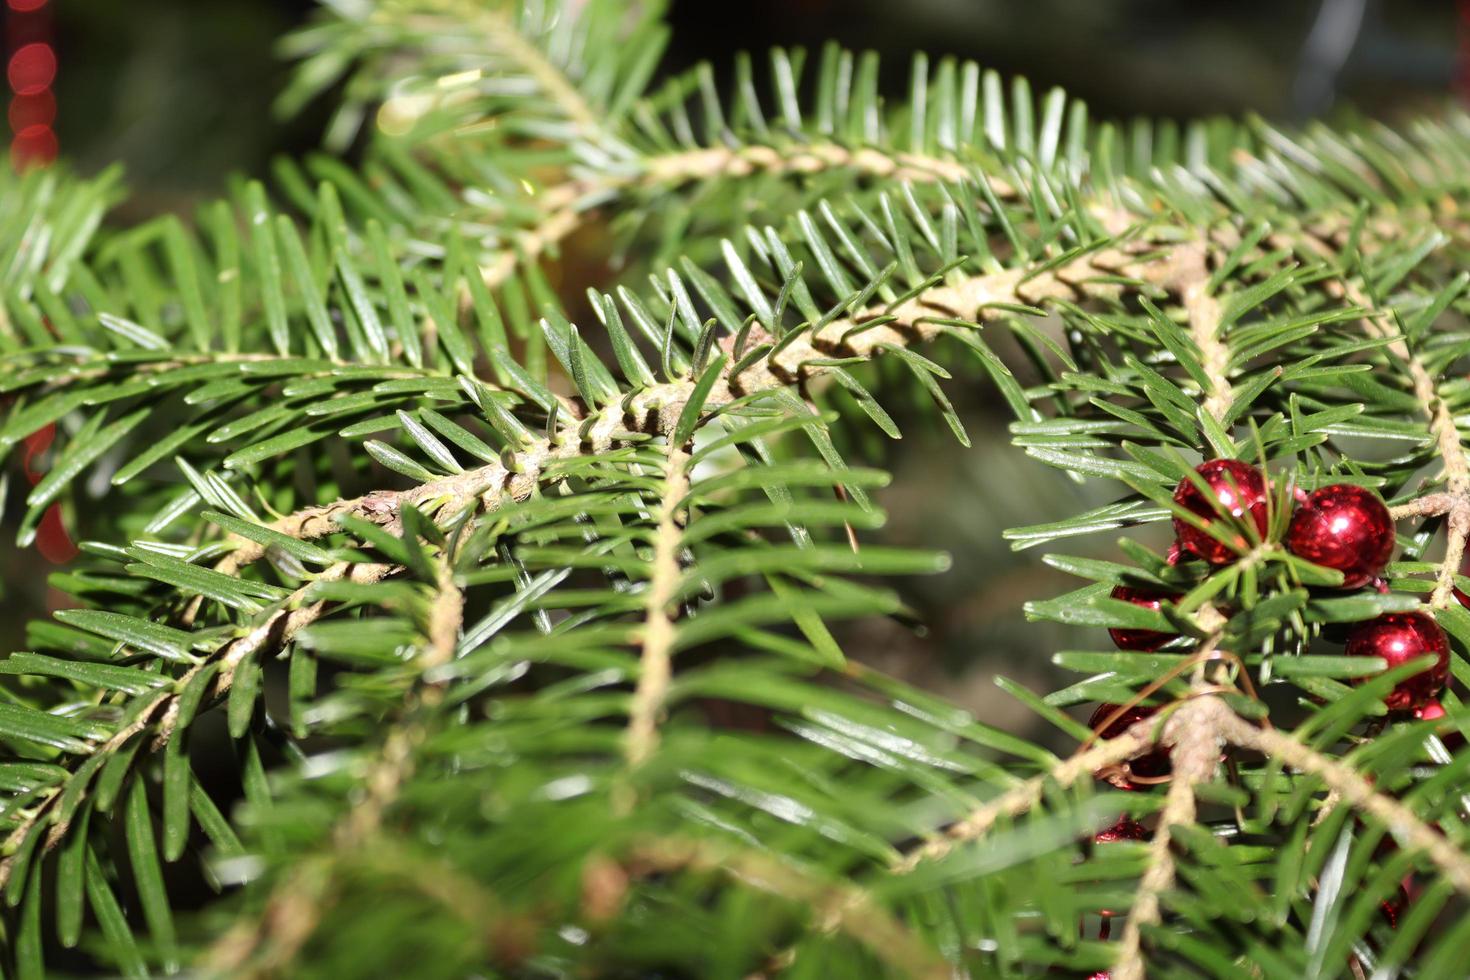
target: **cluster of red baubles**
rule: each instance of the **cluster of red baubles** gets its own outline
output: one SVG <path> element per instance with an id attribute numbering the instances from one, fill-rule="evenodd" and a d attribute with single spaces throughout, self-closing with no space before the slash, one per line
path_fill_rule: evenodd
<path id="1" fill-rule="evenodd" d="M 1394 550 L 1394 521 L 1382 500 L 1372 491 L 1352 484 L 1334 484 L 1300 495 L 1285 536 L 1285 547 L 1298 557 L 1343 574 L 1342 589 L 1359 589 L 1377 583 Z M 1176 547 L 1171 553 L 1171 562 L 1190 555 L 1216 566 L 1229 564 L 1250 546 L 1240 526 L 1249 521 L 1262 539 L 1267 534 L 1269 489 L 1261 471 L 1239 460 L 1211 460 L 1195 469 L 1208 494 L 1192 479 L 1181 480 L 1174 493 L 1175 503 L 1198 519 L 1198 524 L 1175 516 Z M 1384 702 L 1393 711 L 1420 712 L 1432 704 L 1448 678 L 1449 661 L 1448 642 L 1442 629 L 1426 613 L 1388 613 L 1354 626 L 1347 633 L 1346 652 L 1350 656 L 1381 657 L 1389 669 L 1430 654 L 1437 659 L 1428 669 L 1400 681 Z M 1109 634 L 1120 650 L 1155 651 L 1174 638 L 1172 634 L 1150 630 L 1112 629 Z M 1152 588 L 1118 585 L 1111 596 L 1155 611 L 1178 596 Z"/>
<path id="2" fill-rule="evenodd" d="M 1394 524 L 1385 503 L 1372 491 L 1351 484 L 1334 484 L 1306 494 L 1300 493 L 1283 543 L 1291 553 L 1310 562 L 1343 573 L 1342 589 L 1385 588 L 1380 577 L 1394 552 Z M 1198 524 L 1178 516 L 1173 520 L 1177 539 L 1167 559 L 1171 565 L 1191 556 L 1214 566 L 1228 565 L 1251 546 L 1241 526 L 1248 520 L 1263 541 L 1268 531 L 1268 486 L 1261 471 L 1237 460 L 1212 460 L 1195 469 L 1208 495 L 1190 478 L 1176 487 L 1173 501 L 1198 519 Z M 1435 621 L 1425 613 L 1386 613 L 1368 622 L 1353 624 L 1346 634 L 1347 655 L 1382 658 L 1388 669 L 1431 655 L 1436 658 L 1429 668 L 1400 681 L 1385 699 L 1387 708 L 1425 721 L 1445 715 L 1437 698 L 1449 675 L 1448 639 Z M 1171 769 L 1168 750 L 1161 747 L 1118 768 L 1097 774 L 1122 789 L 1133 790 L 1168 780 Z M 1088 723 L 1101 739 L 1113 738 L 1156 711 L 1154 707 L 1101 704 Z M 1161 649 L 1176 635 L 1156 630 L 1112 628 L 1108 633 L 1121 650 L 1146 652 Z M 1110 597 L 1156 611 L 1180 596 L 1162 589 L 1119 584 Z M 1148 829 L 1127 816 L 1093 836 L 1097 843 L 1148 840 Z M 1384 914 L 1394 926 L 1403 902 L 1383 903 Z M 1089 980 L 1104 980 L 1109 975 L 1102 971 Z M 1103 912 L 1104 939 L 1110 913 Z"/>

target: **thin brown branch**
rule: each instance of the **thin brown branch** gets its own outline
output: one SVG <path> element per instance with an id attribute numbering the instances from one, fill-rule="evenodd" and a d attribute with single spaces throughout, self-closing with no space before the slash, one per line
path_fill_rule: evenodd
<path id="1" fill-rule="evenodd" d="M 1176 873 L 1171 846 L 1173 826 L 1192 825 L 1196 820 L 1195 787 L 1212 779 L 1219 764 L 1222 744 L 1221 727 L 1224 720 L 1236 717 L 1219 697 L 1203 696 L 1183 702 L 1165 722 L 1163 742 L 1172 746 L 1170 755 L 1173 773 L 1162 813 L 1150 844 L 1147 864 L 1128 914 L 1116 965 L 1112 973 L 1119 980 L 1142 980 L 1145 974 L 1141 929 L 1160 922 L 1160 897 L 1173 886 Z"/>
<path id="2" fill-rule="evenodd" d="M 625 743 L 625 755 L 630 766 L 639 766 L 652 755 L 658 744 L 658 722 L 668 693 L 672 672 L 672 655 L 676 634 L 669 608 L 677 592 L 681 576 L 679 557 L 683 535 L 680 504 L 688 493 L 690 484 L 687 469 L 690 457 L 682 446 L 670 446 L 666 456 L 651 572 L 646 592 L 639 679 L 631 703 Z"/>
<path id="3" fill-rule="evenodd" d="M 1255 727 L 1232 714 L 1221 720 L 1221 732 L 1228 741 L 1243 748 L 1255 751 L 1307 775 L 1317 777 L 1338 800 L 1367 814 L 1386 828 L 1404 848 L 1422 851 L 1453 886 L 1463 894 L 1470 895 L 1470 856 L 1450 842 L 1445 836 L 1396 799 L 1376 789 L 1371 782 L 1346 763 L 1320 752 L 1280 731 Z"/>
<path id="4" fill-rule="evenodd" d="M 948 827 L 943 836 L 929 840 L 905 854 L 893 867 L 895 874 L 911 873 L 921 862 L 942 858 L 960 844 L 982 838 L 1000 820 L 1021 815 L 1039 803 L 1046 788 L 1053 785 L 1065 789 L 1079 780 L 1141 754 L 1153 746 L 1158 723 L 1156 719 L 1145 719 L 1135 723 L 1123 733 L 1061 761 L 1046 772 L 1025 780 Z"/>
<path id="5" fill-rule="evenodd" d="M 1208 245 L 1205 241 L 1180 249 L 1187 265 L 1180 286 L 1190 337 L 1200 353 L 1200 364 L 1209 382 L 1203 394 L 1202 409 L 1216 421 L 1222 423 L 1233 404 L 1233 390 L 1229 381 L 1230 353 L 1220 334 L 1222 308 L 1220 300 L 1209 291 Z"/>

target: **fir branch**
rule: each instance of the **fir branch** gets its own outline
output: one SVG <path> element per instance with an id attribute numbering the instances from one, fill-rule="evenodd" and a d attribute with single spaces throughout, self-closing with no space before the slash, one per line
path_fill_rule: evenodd
<path id="1" fill-rule="evenodd" d="M 637 161 L 635 173 L 604 173 L 567 179 L 536 194 L 532 201 L 541 216 L 532 226 L 513 234 L 513 242 L 479 270 L 486 285 L 494 290 L 505 284 L 525 262 L 534 261 L 581 228 L 604 208 L 615 207 L 640 194 L 674 191 L 688 184 L 765 174 L 775 176 L 813 176 L 829 170 L 846 169 L 864 177 L 917 183 L 944 182 L 963 186 L 975 180 L 975 170 L 961 162 L 939 156 L 862 147 L 852 149 L 830 141 L 778 146 L 757 144 L 734 147 L 713 147 L 653 155 Z M 1016 195 L 1015 189 L 1001 179 L 987 178 L 998 199 L 1010 199 Z M 461 292 L 461 306 L 469 302 L 468 292 Z M 595 207 L 584 206 L 585 201 L 601 202 Z"/>
<path id="2" fill-rule="evenodd" d="M 639 679 L 632 699 L 625 741 L 625 755 L 630 766 L 640 766 L 654 753 L 658 742 L 657 724 L 668 692 L 672 671 L 671 658 L 677 633 L 669 609 L 677 593 L 681 578 L 679 556 L 682 545 L 681 505 L 689 490 L 688 468 L 690 457 L 682 446 L 669 446 L 666 457 L 655 537 L 651 575 L 646 590 Z"/>
<path id="3" fill-rule="evenodd" d="M 271 976 L 288 967 L 314 932 L 334 884 L 333 864 L 339 859 L 377 850 L 385 817 L 414 772 L 416 751 L 429 734 L 430 720 L 443 697 L 442 683 L 419 684 L 418 678 L 453 659 L 463 615 L 464 599 L 448 559 L 442 556 L 436 564 L 436 580 L 426 619 L 424 647 L 415 662 L 416 675 L 405 694 L 400 719 L 387 729 L 377 755 L 361 780 L 365 796 L 354 803 L 331 832 L 332 849 L 288 874 L 267 898 L 258 922 L 243 921 L 220 937 L 203 958 L 202 969 L 209 976 Z"/>
<path id="4" fill-rule="evenodd" d="M 1371 782 L 1348 765 L 1312 748 L 1301 741 L 1275 729 L 1253 726 L 1231 712 L 1218 719 L 1220 735 L 1229 743 L 1256 752 L 1307 775 L 1318 778 L 1340 801 L 1365 813 L 1384 826 L 1404 847 L 1423 852 L 1457 890 L 1470 897 L 1470 855 L 1450 842 L 1446 837 L 1397 799 L 1375 788 Z"/>
<path id="5" fill-rule="evenodd" d="M 1199 784 L 1211 781 L 1219 765 L 1222 742 L 1222 727 L 1226 720 L 1238 717 L 1218 697 L 1207 694 L 1184 701 L 1165 721 L 1162 742 L 1171 746 L 1172 777 L 1161 814 L 1150 843 L 1147 864 L 1128 914 L 1115 969 L 1120 980 L 1143 980 L 1146 966 L 1142 949 L 1142 929 L 1160 922 L 1160 897 L 1173 886 L 1176 872 L 1171 848 L 1172 826 L 1192 826 L 1196 821 L 1195 787 Z"/>
<path id="6" fill-rule="evenodd" d="M 1059 762 L 1043 773 L 1025 780 L 945 829 L 944 836 L 932 839 L 906 853 L 893 867 L 894 874 L 907 874 L 924 862 L 943 858 L 958 845 L 983 838 L 1001 820 L 1019 816 L 1039 804 L 1047 788 L 1053 786 L 1064 789 L 1107 768 L 1143 754 L 1156 744 L 1159 725 L 1157 719 L 1143 719 L 1117 736 L 1100 742 Z"/>
<path id="7" fill-rule="evenodd" d="M 561 68 L 549 60 L 542 51 L 523 36 L 507 13 L 500 11 L 487 11 L 475 3 L 460 4 L 465 22 L 476 23 L 475 15 L 479 13 L 478 23 L 483 26 L 490 41 L 503 54 L 522 68 L 562 110 L 568 119 L 589 136 L 601 133 L 603 126 L 598 114 Z"/>
<path id="8" fill-rule="evenodd" d="M 622 862 L 634 877 L 682 871 L 722 874 L 750 887 L 811 909 L 819 928 L 846 934 L 896 971 L 899 976 L 943 980 L 952 976 L 952 967 L 915 936 L 906 925 L 886 911 L 867 891 L 853 884 L 825 881 L 789 862 L 752 850 L 731 848 L 704 841 L 671 836 L 634 844 Z"/>
<path id="9" fill-rule="evenodd" d="M 1222 307 L 1218 298 L 1209 290 L 1210 272 L 1207 262 L 1208 250 L 1204 242 L 1180 248 L 1184 268 L 1178 284 L 1182 297 L 1190 336 L 1200 353 L 1200 364 L 1210 383 L 1201 408 L 1218 422 L 1223 422 L 1233 404 L 1233 393 L 1229 378 L 1230 350 L 1219 334 Z"/>
<path id="10" fill-rule="evenodd" d="M 1168 251 L 1150 252 L 1145 241 L 1133 241 L 1124 246 L 1093 250 L 1055 269 L 1042 262 L 1040 272 L 1023 267 L 970 278 L 954 285 L 934 284 L 897 305 L 873 306 L 855 315 L 834 320 L 785 344 L 776 355 L 750 364 L 730 363 L 715 380 L 700 411 L 705 418 L 742 397 L 787 388 L 821 377 L 833 358 L 871 359 L 883 356 L 885 348 L 908 347 L 933 340 L 944 331 L 944 319 L 972 315 L 978 323 L 1011 315 L 1010 306 L 1083 296 L 1116 296 L 1122 289 L 1117 277 L 1172 288 L 1180 284 L 1188 266 Z M 553 440 L 537 439 L 500 461 L 400 491 L 376 490 L 362 496 L 305 508 L 268 525 L 276 531 L 309 541 L 337 531 L 341 514 L 396 528 L 400 507 L 409 503 L 428 513 L 452 514 L 476 502 L 493 511 L 502 499 L 522 500 L 533 491 L 543 470 L 553 462 L 628 444 L 631 436 L 669 436 L 695 388 L 695 380 L 686 379 L 643 388 L 583 419 Z M 234 571 L 264 557 L 264 547 L 244 541 L 227 561 Z M 872 326 L 870 322 L 892 316 L 894 321 Z M 734 338 L 724 338 L 722 346 L 731 347 Z"/>
<path id="11" fill-rule="evenodd" d="M 156 752 L 166 746 L 175 733 L 182 694 L 191 680 L 213 664 L 219 667 L 214 683 L 214 700 L 222 699 L 230 690 L 236 668 L 248 657 L 289 642 L 295 634 L 318 619 L 328 606 L 323 600 L 302 606 L 298 605 L 313 587 L 308 583 L 282 602 L 281 607 L 243 636 L 231 640 L 190 668 L 172 687 L 151 695 L 149 701 L 133 711 L 131 722 L 71 765 L 74 774 L 86 761 L 100 755 L 112 755 L 123 749 L 133 738 L 146 730 L 162 709 L 150 750 Z M 70 775 L 46 792 L 7 836 L 0 851 L 9 855 L 0 861 L 0 887 L 4 886 L 10 875 L 16 850 L 36 825 L 49 814 L 69 784 Z M 317 581 L 347 580 L 364 584 L 380 580 L 392 570 L 390 565 L 341 563 L 322 572 Z M 45 852 L 58 845 L 70 829 L 66 824 L 52 825 L 42 846 Z"/>

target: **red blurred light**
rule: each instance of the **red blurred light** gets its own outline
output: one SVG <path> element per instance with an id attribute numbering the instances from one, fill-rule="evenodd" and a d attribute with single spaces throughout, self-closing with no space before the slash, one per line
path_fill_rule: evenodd
<path id="1" fill-rule="evenodd" d="M 8 5 L 10 9 L 18 12 L 30 12 L 38 10 L 46 4 L 47 0 L 8 0 Z"/>
<path id="2" fill-rule="evenodd" d="M 7 77 L 12 90 L 17 96 L 37 95 L 47 89 L 55 78 L 57 64 L 55 55 L 49 44 L 34 42 L 21 47 L 13 53 L 7 67 Z"/>
<path id="3" fill-rule="evenodd" d="M 49 89 L 35 95 L 17 96 L 12 99 L 8 111 L 8 118 L 12 132 L 18 133 L 32 126 L 49 126 L 54 122 L 56 115 L 56 99 Z"/>
<path id="4" fill-rule="evenodd" d="M 59 149 L 56 136 L 49 126 L 36 125 L 19 132 L 13 139 L 11 145 L 12 159 L 17 168 L 32 164 L 44 164 L 55 160 Z"/>

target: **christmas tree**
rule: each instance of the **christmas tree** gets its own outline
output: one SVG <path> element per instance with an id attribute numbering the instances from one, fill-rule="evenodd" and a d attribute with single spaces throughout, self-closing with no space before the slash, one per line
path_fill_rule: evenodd
<path id="1" fill-rule="evenodd" d="M 915 57 L 906 99 L 883 100 L 877 59 L 835 47 L 734 58 L 728 85 L 706 64 L 654 86 L 667 33 L 657 3 L 384 0 L 330 4 L 283 46 L 300 63 L 282 110 L 335 100 L 326 152 L 280 163 L 182 219 L 106 220 L 125 193 L 119 178 L 28 167 L 0 178 L 0 440 L 24 547 L 56 507 L 86 533 L 81 560 L 53 578 L 74 599 L 0 663 L 0 885 L 5 975 L 833 977 L 1454 977 L 1470 955 L 1470 831 L 1466 806 L 1470 606 L 1458 575 L 1470 530 L 1470 477 L 1460 425 L 1468 411 L 1470 118 L 1448 110 L 1397 129 L 1370 122 L 1288 131 L 1261 121 L 1094 123 L 1082 103 L 948 58 Z M 1018 549 L 1106 550 L 1036 558 L 1076 578 L 1075 590 L 1027 603 L 1028 617 L 1085 627 L 1091 648 L 1053 654 L 1078 680 L 1058 691 L 1001 686 L 1060 735 L 1058 752 L 843 653 L 854 630 L 923 626 L 906 594 L 950 559 L 880 539 L 887 438 L 934 427 L 969 445 L 956 389 L 1007 405 L 1013 468 L 1055 468 L 1105 502 L 1001 533 Z M 591 228 L 612 236 L 613 271 L 554 261 Z M 50 425 L 57 431 L 41 476 L 20 446 Z"/>

